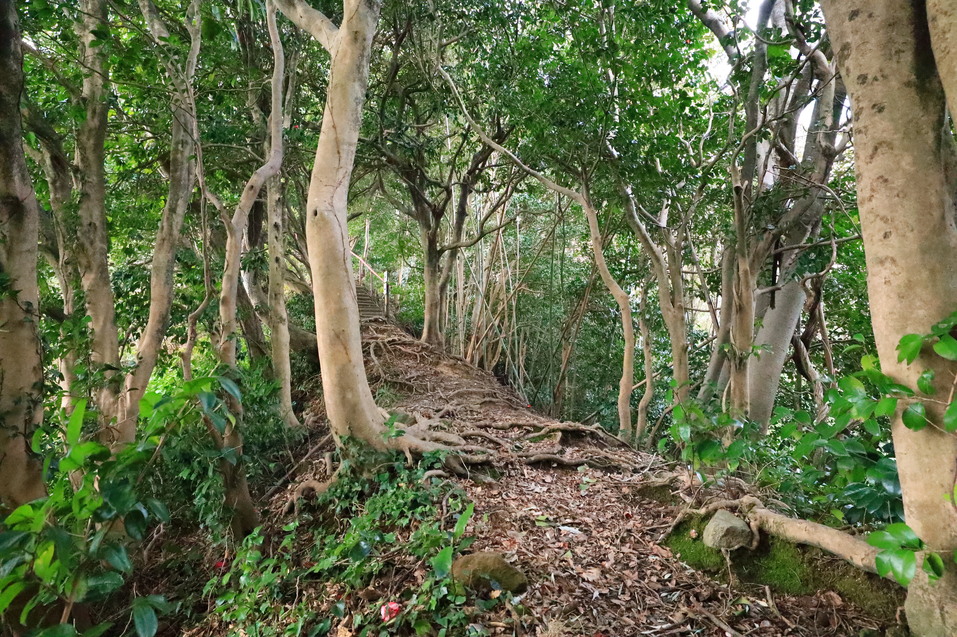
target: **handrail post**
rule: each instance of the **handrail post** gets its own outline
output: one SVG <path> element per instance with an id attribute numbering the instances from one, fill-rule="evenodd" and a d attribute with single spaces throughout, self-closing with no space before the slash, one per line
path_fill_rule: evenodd
<path id="1" fill-rule="evenodd" d="M 390 312 L 390 271 L 386 270 L 384 273 L 384 286 L 385 308 L 385 315 L 388 319 Z"/>

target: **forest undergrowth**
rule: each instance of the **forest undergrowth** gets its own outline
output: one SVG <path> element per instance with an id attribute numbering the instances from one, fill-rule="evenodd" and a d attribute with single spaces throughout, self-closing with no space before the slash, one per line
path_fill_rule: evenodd
<path id="1" fill-rule="evenodd" d="M 411 463 L 402 455 L 340 459 L 327 429 L 317 379 L 305 379 L 298 395 L 312 398 L 303 415 L 307 430 L 272 474 L 253 475 L 252 488 L 263 504 L 263 526 L 239 547 L 210 542 L 205 531 L 158 528 L 138 552 L 132 591 L 164 596 L 156 634 L 207 637 L 222 635 L 448 635 L 622 636 L 627 635 L 903 635 L 896 615 L 903 591 L 821 552 L 765 538 L 755 551 L 743 547 L 725 556 L 700 542 L 704 520 L 692 517 L 675 526 L 679 515 L 713 501 L 750 495 L 774 503 L 775 493 L 732 477 L 702 482 L 702 474 L 653 454 L 635 450 L 601 428 L 554 420 L 539 414 L 491 374 L 415 340 L 390 323 L 376 321 L 364 323 L 363 342 L 367 370 L 379 405 L 390 412 L 390 431 L 399 436 L 403 425 L 415 421 L 441 433 L 466 459 L 466 475 L 453 475 L 438 454 Z M 527 576 L 528 592 L 477 594 L 463 589 L 450 577 L 455 557 L 481 551 L 498 552 Z M 317 498 L 313 488 L 336 475 L 331 487 Z"/>

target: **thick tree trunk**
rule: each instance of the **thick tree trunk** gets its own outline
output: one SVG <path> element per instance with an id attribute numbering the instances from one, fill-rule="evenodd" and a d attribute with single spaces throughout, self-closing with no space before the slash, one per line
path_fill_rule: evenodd
<path id="1" fill-rule="evenodd" d="M 954 180 L 948 169 L 953 160 L 953 140 L 947 120 L 945 97 L 957 100 L 957 14 L 951 1 L 904 3 L 891 0 L 825 0 L 823 4 L 839 66 L 851 96 L 854 117 L 858 198 L 868 273 L 868 288 L 875 335 L 882 370 L 897 381 L 912 387 L 923 369 L 936 370 L 936 397 L 946 403 L 957 366 L 926 348 L 912 366 L 898 361 L 896 347 L 902 335 L 923 333 L 957 306 L 957 231 L 955 227 Z M 903 425 L 899 411 L 892 428 L 907 522 L 933 551 L 957 550 L 957 509 L 951 501 L 957 476 L 957 436 L 941 430 L 943 405 L 927 401 L 926 414 L 932 426 L 914 432 Z M 909 586 L 906 609 L 912 632 L 919 637 L 957 634 L 957 588 L 952 567 L 944 581 L 932 585 L 920 576 Z"/>
<path id="2" fill-rule="evenodd" d="M 421 340 L 439 348 L 444 348 L 444 332 L 445 296 L 442 284 L 441 267 L 441 256 L 437 243 L 437 238 L 434 232 L 423 229 L 419 233 L 425 259 L 423 267 L 424 301 L 424 313 L 423 330 Z"/>
<path id="3" fill-rule="evenodd" d="M 0 462 L 0 516 L 20 505 L 45 495 L 40 463 L 31 454 L 29 447 L 32 434 L 42 418 L 42 391 L 43 379 L 38 324 L 37 253 L 38 249 L 39 211 L 23 153 L 20 114 L 20 98 L 23 86 L 21 41 L 18 20 L 13 0 L 0 0 L 0 113 L 5 113 L 0 119 Z"/>
<path id="4" fill-rule="evenodd" d="M 349 0 L 344 2 L 343 23 L 337 28 L 322 14 L 300 0 L 279 0 L 278 5 L 285 15 L 312 34 L 330 52 L 332 59 L 325 107 L 306 204 L 306 234 L 314 291 L 317 337 L 324 399 L 332 430 L 337 439 L 353 437 L 378 450 L 404 445 L 401 437 L 391 444 L 385 437 L 384 417 L 375 403 L 366 377 L 361 347 L 360 327 L 347 224 L 347 202 L 368 80 L 371 45 L 381 5 L 374 0 Z"/>
<path id="5" fill-rule="evenodd" d="M 761 424 L 763 433 L 766 433 L 776 398 L 782 371 L 790 350 L 790 344 L 806 300 L 806 295 L 800 281 L 793 280 L 787 282 L 776 294 L 775 307 L 766 312 L 760 329 L 754 343 L 759 352 L 750 365 L 749 391 L 750 403 L 749 417 L 755 422 Z"/>

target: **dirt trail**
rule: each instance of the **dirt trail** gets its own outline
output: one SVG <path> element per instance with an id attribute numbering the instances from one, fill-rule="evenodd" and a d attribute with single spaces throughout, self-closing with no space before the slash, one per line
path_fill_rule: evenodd
<path id="1" fill-rule="evenodd" d="M 812 596 L 779 596 L 763 586 L 728 585 L 688 568 L 658 541 L 679 511 L 679 507 L 642 496 L 656 487 L 660 495 L 663 475 L 674 477 L 674 470 L 656 457 L 632 450 L 613 437 L 591 427 L 554 420 L 533 412 L 519 397 L 490 374 L 414 340 L 392 324 L 376 321 L 363 325 L 367 370 L 374 390 L 394 400 L 389 410 L 411 414 L 458 440 L 474 459 L 491 450 L 487 465 L 476 468 L 478 480 L 460 477 L 454 479 L 476 506 L 467 532 L 477 538 L 473 550 L 499 551 L 527 574 L 531 585 L 522 602 L 529 612 L 515 625 L 488 619 L 492 634 L 605 637 L 641 635 L 755 635 L 768 636 L 879 635 L 884 627 L 835 593 L 823 590 Z M 321 403 L 315 403 L 309 420 L 321 420 Z M 313 465 L 321 478 L 321 462 Z M 680 483 L 673 488 L 683 496 Z"/>

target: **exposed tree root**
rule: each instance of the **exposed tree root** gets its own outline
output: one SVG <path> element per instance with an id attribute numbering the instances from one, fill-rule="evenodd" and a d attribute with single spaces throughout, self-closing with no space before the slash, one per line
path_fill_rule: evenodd
<path id="1" fill-rule="evenodd" d="M 744 516 L 750 525 L 753 533 L 751 549 L 756 549 L 759 543 L 761 531 L 793 543 L 814 546 L 834 555 L 861 569 L 871 573 L 877 573 L 876 558 L 879 550 L 859 538 L 825 525 L 806 520 L 789 517 L 766 508 L 761 500 L 754 496 L 748 495 L 737 499 L 724 499 L 714 501 L 697 509 L 686 508 L 678 515 L 662 538 L 666 537 L 685 519 L 690 516 L 706 516 L 720 509 L 736 509 Z"/>

